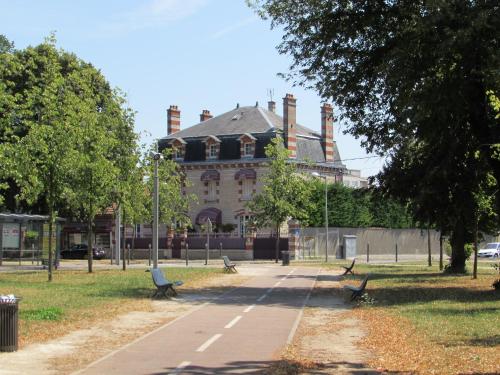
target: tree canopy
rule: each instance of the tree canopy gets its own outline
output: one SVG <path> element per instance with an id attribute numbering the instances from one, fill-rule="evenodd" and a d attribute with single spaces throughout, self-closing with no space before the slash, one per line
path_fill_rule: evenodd
<path id="1" fill-rule="evenodd" d="M 273 27 L 283 27 L 284 37 L 277 50 L 292 57 L 290 72 L 284 75 L 297 83 L 314 89 L 326 100 L 332 100 L 339 108 L 340 118 L 346 122 L 348 133 L 360 138 L 367 150 L 388 156 L 388 162 L 376 179 L 383 190 L 403 202 L 410 202 L 414 214 L 419 221 L 433 223 L 440 229 L 451 234 L 452 252 L 451 269 L 463 272 L 465 264 L 464 242 L 470 242 L 475 225 L 474 213 L 485 200 L 478 200 L 479 196 L 487 195 L 495 213 L 500 208 L 498 189 L 500 166 L 495 145 L 500 141 L 500 130 L 493 106 L 489 105 L 489 96 L 497 97 L 500 82 L 498 70 L 500 57 L 499 38 L 500 22 L 498 2 L 490 0 L 477 1 L 463 0 L 407 1 L 403 2 L 379 1 L 256 0 L 250 2 L 263 16 L 271 18 Z M 498 215 L 491 216 L 483 215 L 479 229 L 490 231 L 499 229 Z"/>
<path id="2" fill-rule="evenodd" d="M 311 202 L 310 195 L 311 191 L 310 187 L 305 178 L 298 173 L 296 166 L 289 158 L 290 153 L 284 146 L 282 137 L 277 136 L 265 149 L 266 157 L 270 159 L 268 170 L 262 179 L 263 186 L 261 192 L 255 195 L 248 205 L 253 214 L 254 219 L 258 227 L 273 226 L 276 230 L 277 235 L 276 244 L 276 261 L 278 260 L 279 248 L 280 227 L 287 219 L 294 219 L 301 220 L 305 225 L 308 222 Z"/>
<path id="3" fill-rule="evenodd" d="M 375 189 L 357 189 L 345 186 L 339 183 L 328 184 L 328 220 L 329 226 L 336 227 L 373 227 L 396 228 L 409 228 L 415 225 L 408 208 L 393 199 L 385 196 Z M 309 218 L 309 222 L 310 226 L 321 227 L 325 225 L 325 187 L 323 180 L 314 179 L 310 180 L 312 193 L 311 198 L 312 203 L 310 207 Z"/>
<path id="4" fill-rule="evenodd" d="M 137 137 L 133 130 L 134 115 L 125 105 L 125 100 L 119 91 L 112 88 L 100 71 L 75 55 L 56 48 L 53 34 L 42 44 L 17 51 L 10 42 L 2 40 L 0 52 L 0 158 L 3 162 L 0 168 L 0 184 L 7 188 L 5 192 L 7 209 L 49 214 L 51 224 L 57 214 L 85 219 L 88 223 L 89 247 L 89 271 L 92 272 L 92 229 L 94 217 L 119 199 L 118 193 L 126 190 L 130 180 L 127 176 L 138 164 Z"/>

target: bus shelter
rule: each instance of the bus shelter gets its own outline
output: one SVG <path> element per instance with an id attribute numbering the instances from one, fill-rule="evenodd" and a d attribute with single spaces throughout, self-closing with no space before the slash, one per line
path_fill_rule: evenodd
<path id="1" fill-rule="evenodd" d="M 49 245 L 49 217 L 44 215 L 36 215 L 12 213 L 0 213 L 0 265 L 31 263 L 32 264 L 38 264 L 42 261 L 48 259 Z M 52 239 L 52 247 L 56 260 L 60 251 L 61 225 L 64 219 L 58 217 L 53 228 Z"/>

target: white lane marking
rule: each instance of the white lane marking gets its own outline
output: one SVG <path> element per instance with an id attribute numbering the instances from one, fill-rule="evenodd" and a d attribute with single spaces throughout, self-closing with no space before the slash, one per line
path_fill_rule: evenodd
<path id="1" fill-rule="evenodd" d="M 279 282 L 275 283 L 274 287 L 276 287 L 280 285 L 281 283 L 281 281 L 277 281 Z"/>
<path id="2" fill-rule="evenodd" d="M 269 288 L 266 293 L 267 294 L 272 292 L 274 288 L 273 286 L 273 288 Z"/>
<path id="3" fill-rule="evenodd" d="M 198 352 L 202 352 L 204 351 L 212 344 L 222 336 L 222 334 L 216 334 L 209 339 L 197 349 L 195 350 Z"/>
<path id="4" fill-rule="evenodd" d="M 285 281 L 287 278 L 287 276 L 286 276 L 282 278 L 281 281 Z"/>
<path id="5" fill-rule="evenodd" d="M 167 323 L 127 344 L 120 348 L 111 352 L 104 356 L 91 363 L 84 368 L 71 373 L 71 375 L 77 375 L 82 373 L 92 367 L 104 361 L 118 353 L 145 339 L 150 336 L 171 325 L 185 318 L 195 312 L 201 309 L 210 303 L 206 302 L 190 310 L 183 315 Z M 220 296 L 215 298 L 217 299 L 239 288 L 234 288 Z"/>
<path id="6" fill-rule="evenodd" d="M 234 326 L 242 317 L 240 314 L 239 316 L 237 316 L 223 328 L 228 329 Z"/>
<path id="7" fill-rule="evenodd" d="M 254 304 L 248 307 L 244 310 L 244 313 L 248 313 L 249 312 L 254 308 L 255 308 L 256 305 Z"/>
<path id="8" fill-rule="evenodd" d="M 180 371 L 186 367 L 188 367 L 191 363 L 192 362 L 185 361 L 183 362 L 181 362 L 170 375 L 174 375 L 179 373 Z"/>
<path id="9" fill-rule="evenodd" d="M 265 294 L 263 295 L 257 299 L 257 302 L 259 302 L 266 298 L 267 296 L 267 294 Z"/>

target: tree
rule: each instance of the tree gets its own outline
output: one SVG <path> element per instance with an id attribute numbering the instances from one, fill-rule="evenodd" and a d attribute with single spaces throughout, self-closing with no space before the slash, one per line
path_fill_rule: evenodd
<path id="1" fill-rule="evenodd" d="M 376 178 L 384 191 L 404 203 L 415 200 L 411 207 L 417 220 L 434 224 L 445 232 L 451 233 L 452 254 L 450 269 L 459 272 L 465 269 L 464 243 L 471 241 L 474 224 L 471 213 L 475 211 L 477 192 L 488 185 L 488 194 L 493 194 L 493 207 L 498 211 L 500 204 L 497 192 L 500 175 L 500 164 L 489 145 L 500 140 L 500 128 L 487 99 L 488 90 L 497 96 L 500 81 L 498 71 L 500 57 L 498 39 L 500 24 L 497 2 L 490 0 L 476 1 L 448 0 L 400 2 L 378 1 L 257 0 L 251 2 L 264 17 L 271 17 L 273 27 L 283 27 L 284 35 L 279 51 L 292 57 L 291 73 L 284 75 L 299 84 L 314 88 L 326 100 L 333 100 L 341 110 L 341 119 L 347 120 L 347 132 L 363 139 L 362 143 L 369 151 L 388 156 L 388 163 Z M 494 188 L 486 183 L 489 174 L 495 178 Z"/>
<path id="2" fill-rule="evenodd" d="M 112 89 L 101 73 L 90 64 L 79 59 L 74 55 L 55 48 L 55 35 L 51 35 L 43 44 L 21 50 L 10 50 L 0 54 L 0 160 L 5 161 L 0 168 L 0 185 L 8 185 L 7 200 L 10 209 L 19 209 L 19 202 L 26 202 L 26 206 L 20 208 L 40 213 L 48 213 L 50 230 L 57 212 L 62 211 L 71 216 L 84 216 L 89 224 L 89 272 L 92 272 L 92 225 L 94 216 L 113 203 L 113 193 L 118 177 L 129 171 L 133 164 L 129 160 L 135 154 L 137 136 L 133 132 L 133 113 L 124 106 L 124 99 L 118 91 Z M 51 262 L 49 262 L 49 280 L 51 276 Z"/>
<path id="3" fill-rule="evenodd" d="M 304 176 L 300 176 L 296 170 L 296 166 L 289 158 L 290 152 L 284 147 L 282 138 L 276 137 L 272 141 L 265 149 L 266 156 L 270 159 L 268 172 L 263 178 L 263 187 L 261 192 L 255 195 L 248 205 L 249 209 L 253 212 L 255 222 L 258 227 L 263 227 L 271 225 L 276 229 L 275 259 L 278 263 L 279 253 L 280 227 L 287 220 L 291 218 L 301 220 L 307 224 L 310 201 L 310 186 Z"/>
<path id="4" fill-rule="evenodd" d="M 170 227 L 176 224 L 185 227 L 191 226 L 191 221 L 188 214 L 189 204 L 195 201 L 196 196 L 192 194 L 184 194 L 183 192 L 189 183 L 182 172 L 180 166 L 171 157 L 171 150 L 166 148 L 161 151 L 164 160 L 160 160 L 158 167 L 159 189 L 159 221 Z M 150 219 L 152 222 L 152 198 L 153 186 L 154 166 L 153 162 L 147 153 L 144 159 L 145 167 L 145 174 L 149 196 L 148 210 Z M 154 145 L 151 151 L 156 150 L 156 145 Z"/>

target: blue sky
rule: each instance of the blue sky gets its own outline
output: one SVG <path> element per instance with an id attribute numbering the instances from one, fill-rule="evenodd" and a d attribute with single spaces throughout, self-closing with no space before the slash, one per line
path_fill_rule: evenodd
<path id="1" fill-rule="evenodd" d="M 320 129 L 320 99 L 314 92 L 295 87 L 277 76 L 278 72 L 286 72 L 290 61 L 288 57 L 279 55 L 275 48 L 281 38 L 280 30 L 270 30 L 269 22 L 259 19 L 243 0 L 29 0 L 0 0 L 0 33 L 4 34 L 20 48 L 40 43 L 51 31 L 55 31 L 59 47 L 75 53 L 81 58 L 92 63 L 103 72 L 112 85 L 121 89 L 127 94 L 130 106 L 137 111 L 136 128 L 147 142 L 166 135 L 166 110 L 170 104 L 177 104 L 181 110 L 181 129 L 197 123 L 202 109 L 208 109 L 215 115 L 231 110 L 238 102 L 241 106 L 258 104 L 267 108 L 268 89 L 273 89 L 279 115 L 281 112 L 283 95 L 292 92 L 297 99 L 297 122 L 316 130 Z M 367 157 L 359 142 L 350 136 L 341 134 L 346 125 L 335 123 L 335 135 L 342 159 Z M 349 169 L 362 169 L 362 176 L 376 174 L 384 163 L 380 158 L 345 161 Z"/>

